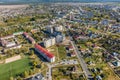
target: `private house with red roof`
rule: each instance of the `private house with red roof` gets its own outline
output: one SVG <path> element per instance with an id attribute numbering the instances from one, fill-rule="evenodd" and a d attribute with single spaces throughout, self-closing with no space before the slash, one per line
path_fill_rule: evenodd
<path id="1" fill-rule="evenodd" d="M 69 46 L 69 50 L 74 50 L 73 47 L 74 46 Z"/>
<path id="2" fill-rule="evenodd" d="M 49 52 L 45 49 L 39 45 L 37 44 L 35 44 L 35 50 L 47 60 L 50 62 L 54 62 L 55 60 L 55 56 L 51 53 Z"/>
<path id="3" fill-rule="evenodd" d="M 29 37 L 28 33 L 24 32 L 23 34 L 27 39 Z"/>
<path id="4" fill-rule="evenodd" d="M 74 53 L 73 51 L 70 56 L 73 57 L 77 56 L 76 55 L 75 51 Z"/>

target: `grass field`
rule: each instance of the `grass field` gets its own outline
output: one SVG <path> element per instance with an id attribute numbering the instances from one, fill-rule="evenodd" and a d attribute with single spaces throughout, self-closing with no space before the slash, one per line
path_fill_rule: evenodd
<path id="1" fill-rule="evenodd" d="M 66 50 L 64 46 L 62 45 L 58 47 L 59 57 L 61 59 L 65 59 L 66 57 Z"/>
<path id="2" fill-rule="evenodd" d="M 22 73 L 26 70 L 29 70 L 30 69 L 30 65 L 29 64 L 30 60 L 27 58 L 23 58 L 23 59 L 15 61 L 16 62 L 12 62 L 7 64 L 0 64 L 0 80 L 9 80 L 10 76 L 13 76 L 14 77 L 18 74 Z"/>

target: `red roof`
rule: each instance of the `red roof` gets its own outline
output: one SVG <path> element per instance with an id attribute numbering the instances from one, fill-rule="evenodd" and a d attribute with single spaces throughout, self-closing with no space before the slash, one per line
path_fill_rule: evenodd
<path id="1" fill-rule="evenodd" d="M 28 36 L 28 33 L 24 32 L 23 34 L 24 36 Z"/>
<path id="2" fill-rule="evenodd" d="M 55 56 L 53 54 L 49 52 L 45 49 L 44 48 L 37 44 L 35 44 L 35 48 L 36 48 L 45 54 L 47 57 L 52 58 Z"/>
<path id="3" fill-rule="evenodd" d="M 28 39 L 32 42 L 36 41 L 31 37 L 28 37 Z"/>
<path id="4" fill-rule="evenodd" d="M 70 49 L 73 49 L 73 46 L 69 46 Z"/>

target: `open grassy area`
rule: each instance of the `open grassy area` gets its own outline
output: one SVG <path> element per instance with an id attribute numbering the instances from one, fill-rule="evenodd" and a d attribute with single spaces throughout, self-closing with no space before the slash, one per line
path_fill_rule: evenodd
<path id="1" fill-rule="evenodd" d="M 104 66 L 104 71 L 107 75 L 107 77 L 103 80 L 120 80 L 120 79 L 112 70 L 107 64 L 105 68 Z M 109 72 L 108 73 L 108 71 L 109 71 Z"/>
<path id="2" fill-rule="evenodd" d="M 30 65 L 29 64 L 30 61 L 27 57 L 20 60 L 17 60 L 17 61 L 6 64 L 0 64 L 0 80 L 9 80 L 10 75 L 11 76 L 15 76 L 14 77 L 18 74 L 22 73 L 26 70 L 29 70 L 30 69 Z"/>
<path id="3" fill-rule="evenodd" d="M 63 45 L 59 45 L 61 46 L 58 46 L 59 58 L 61 59 L 65 59 L 66 57 L 66 50 L 64 46 Z"/>
<path id="4" fill-rule="evenodd" d="M 89 28 L 89 30 L 91 30 L 93 32 L 97 32 L 97 30 L 93 27 Z"/>

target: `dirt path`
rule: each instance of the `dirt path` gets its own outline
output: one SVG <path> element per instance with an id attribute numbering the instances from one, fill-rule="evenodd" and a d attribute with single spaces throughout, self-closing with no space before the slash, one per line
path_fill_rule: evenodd
<path id="1" fill-rule="evenodd" d="M 8 63 L 21 59 L 21 56 L 19 54 L 18 56 L 10 57 L 12 58 L 7 58 L 5 61 L 5 63 Z"/>

